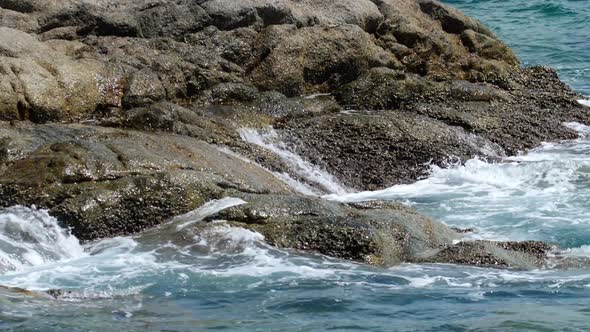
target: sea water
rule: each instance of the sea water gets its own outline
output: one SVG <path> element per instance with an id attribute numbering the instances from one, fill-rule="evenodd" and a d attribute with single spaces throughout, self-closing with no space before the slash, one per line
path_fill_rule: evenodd
<path id="1" fill-rule="evenodd" d="M 243 203 L 239 199 L 229 198 L 212 202 L 153 231 L 135 236 L 114 238 L 83 245 L 44 211 L 29 207 L 14 207 L 0 211 L 0 285 L 23 287 L 32 290 L 62 289 L 61 301 L 0 291 L 0 330 L 79 331 L 201 331 L 206 330 L 261 331 L 583 331 L 590 329 L 590 268 L 564 270 L 548 269 L 529 271 L 500 270 L 451 265 L 403 265 L 390 268 L 378 268 L 317 255 L 277 249 L 265 244 L 260 234 L 229 226 L 218 220 L 207 232 L 191 233 L 191 226 L 217 211 Z M 242 137 L 280 155 L 300 173 L 330 192 L 325 198 L 340 201 L 383 199 L 400 200 L 451 226 L 476 228 L 473 238 L 550 241 L 563 247 L 561 255 L 590 257 L 590 128 L 570 122 L 580 135 L 576 140 L 546 144 L 525 154 L 514 156 L 501 163 L 492 164 L 476 159 L 444 169 L 432 167 L 431 176 L 414 184 L 398 186 L 375 192 L 350 193 L 321 169 L 316 169 L 294 154 L 270 132 L 242 131 Z M 448 0 L 450 4 L 483 21 L 514 49 L 526 65 L 547 64 L 557 68 L 562 78 L 582 94 L 590 95 L 590 4 L 587 0 L 531 1 L 501 0 Z"/>
<path id="2" fill-rule="evenodd" d="M 586 0 L 529 0 L 525 1 L 513 0 L 446 0 L 442 2 L 452 5 L 470 16 L 478 19 L 483 22 L 514 50 L 524 65 L 547 65 L 557 69 L 560 74 L 561 79 L 581 93 L 590 96 L 590 39 L 587 34 L 590 27 L 590 3 Z"/>

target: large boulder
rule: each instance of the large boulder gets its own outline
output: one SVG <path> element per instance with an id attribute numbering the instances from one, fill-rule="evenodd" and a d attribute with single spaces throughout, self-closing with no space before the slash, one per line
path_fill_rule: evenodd
<path id="1" fill-rule="evenodd" d="M 294 119 L 284 124 L 285 130 L 283 134 L 286 140 L 294 140 L 297 151 L 316 164 L 321 165 L 345 184 L 352 188 L 371 190 L 376 190 L 398 184 L 412 182 L 427 175 L 432 163 L 442 167 L 457 162 L 457 158 L 464 160 L 480 155 L 496 158 L 500 157 L 505 153 L 501 147 L 467 132 L 462 127 L 445 125 L 428 117 L 409 112 L 395 111 L 389 111 L 376 114 L 360 112 L 332 114 L 309 118 Z"/>
<path id="2" fill-rule="evenodd" d="M 318 198 L 287 195 L 275 195 L 235 194 L 247 203 L 228 208 L 210 216 L 206 220 L 226 220 L 230 225 L 242 227 L 258 232 L 264 236 L 264 240 L 277 247 L 309 251 L 340 258 L 354 260 L 376 265 L 392 266 L 405 262 L 426 263 L 452 263 L 478 266 L 528 269 L 543 267 L 548 254 L 554 247 L 542 242 L 499 242 L 471 241 L 454 243 L 461 235 L 443 224 L 422 216 L 410 208 L 398 203 L 376 201 L 368 203 L 344 204 L 322 200 Z M 193 232 L 201 232 L 215 223 L 198 223 Z"/>
<path id="3" fill-rule="evenodd" d="M 28 15 L 15 11 L 7 9 L 0 8 L 0 26 L 19 30 L 25 32 L 34 32 L 39 29 L 39 25 L 37 19 Z"/>
<path id="4" fill-rule="evenodd" d="M 214 25 L 221 29 L 234 29 L 240 27 L 250 26 L 257 29 L 261 29 L 270 25 L 291 24 L 301 27 L 316 25 L 331 25 L 352 24 L 358 26 L 364 30 L 371 32 L 375 30 L 383 18 L 376 5 L 370 0 L 321 1 L 315 0 L 294 1 L 288 0 L 273 1 L 269 0 L 250 0 L 237 2 L 229 0 L 208 0 L 201 5 L 211 17 Z"/>
<path id="5" fill-rule="evenodd" d="M 28 120 L 40 122 L 86 118 L 100 106 L 118 106 L 117 100 L 113 100 L 110 90 L 116 79 L 111 71 L 101 62 L 91 58 L 77 58 L 78 52 L 87 46 L 81 43 L 64 41 L 49 43 L 42 43 L 34 36 L 17 30 L 0 27 L 0 120 Z"/>
<path id="6" fill-rule="evenodd" d="M 252 73 L 252 78 L 260 88 L 267 90 L 276 90 L 290 96 L 320 92 L 327 92 L 336 87 L 354 80 L 371 67 L 378 66 L 385 66 L 396 68 L 399 64 L 395 57 L 374 44 L 373 37 L 355 25 L 343 25 L 334 27 L 324 27 L 320 26 L 297 29 L 285 27 L 269 28 L 262 32 L 264 38 L 265 34 L 271 34 L 268 54 Z"/>
<path id="7" fill-rule="evenodd" d="M 233 189 L 245 192 L 272 193 L 292 193 L 287 185 L 259 166 L 245 161 L 202 141 L 186 137 L 163 134 L 155 134 L 79 125 L 31 125 L 21 124 L 14 126 L 5 123 L 0 126 L 1 147 L 0 190 L 0 205 L 5 207 L 15 205 L 34 205 L 48 209 L 68 226 L 73 227 L 73 233 L 83 240 L 132 233 L 160 223 L 175 215 L 181 214 L 193 209 L 212 198 L 222 196 L 225 190 Z"/>
<path id="8" fill-rule="evenodd" d="M 212 217 L 227 220 L 234 224 L 260 232 L 269 243 L 279 247 L 318 252 L 326 255 L 362 261 L 375 264 L 392 265 L 411 261 L 433 249 L 442 248 L 459 235 L 442 224 L 422 216 L 410 209 L 396 203 L 385 203 L 375 209 L 375 203 L 364 206 L 360 204 L 355 207 L 311 197 L 280 196 L 240 195 L 247 204 L 230 208 Z"/>

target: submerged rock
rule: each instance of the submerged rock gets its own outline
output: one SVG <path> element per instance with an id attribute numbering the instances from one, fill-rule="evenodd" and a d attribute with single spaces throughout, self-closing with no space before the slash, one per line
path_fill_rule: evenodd
<path id="1" fill-rule="evenodd" d="M 326 201 L 319 198 L 287 195 L 262 195 L 248 194 L 239 196 L 248 203 L 223 210 L 215 215 L 209 216 L 207 220 L 227 220 L 231 225 L 243 227 L 263 234 L 265 240 L 274 246 L 314 252 L 336 257 L 360 261 L 371 264 L 390 266 L 405 262 L 424 263 L 450 263 L 489 267 L 529 269 L 543 267 L 549 251 L 554 247 L 542 242 L 505 242 L 473 241 L 454 243 L 462 235 L 445 225 L 423 216 L 412 209 L 396 202 L 378 202 L 347 204 Z M 207 228 L 202 223 L 198 228 Z"/>
<path id="2" fill-rule="evenodd" d="M 460 242 L 443 249 L 431 256 L 423 258 L 425 262 L 447 263 L 480 266 L 484 267 L 533 269 L 545 266 L 548 255 L 555 246 L 539 241 L 511 242 L 473 241 L 471 242 Z"/>
<path id="3" fill-rule="evenodd" d="M 38 299 L 51 299 L 53 295 L 51 293 L 39 292 L 31 291 L 26 289 L 15 287 L 9 287 L 0 285 L 0 304 L 6 300 L 10 301 L 11 300 L 15 300 Z"/>
<path id="4" fill-rule="evenodd" d="M 451 242 L 457 234 L 443 225 L 422 216 L 410 209 L 395 203 L 389 203 L 378 209 L 357 208 L 316 198 L 305 198 L 289 196 L 271 197 L 249 195 L 242 198 L 249 203 L 220 212 L 217 217 L 256 231 L 264 235 L 266 241 L 278 247 L 318 252 L 327 255 L 381 265 L 391 265 L 412 261 L 419 255 L 426 251 L 443 246 Z"/>

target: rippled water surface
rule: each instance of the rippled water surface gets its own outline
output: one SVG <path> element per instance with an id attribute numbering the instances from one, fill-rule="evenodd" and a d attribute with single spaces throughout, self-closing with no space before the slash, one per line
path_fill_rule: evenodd
<path id="1" fill-rule="evenodd" d="M 483 22 L 489 27 L 516 52 L 524 65 L 547 65 L 558 69 L 561 78 L 583 94 L 590 95 L 590 36 L 588 32 L 590 28 L 590 3 L 586 0 L 445 0 L 444 2 L 460 9 L 467 14 L 478 19 Z"/>
<path id="2" fill-rule="evenodd" d="M 81 331 L 138 331 L 151 330 L 184 331 L 220 330 L 241 331 L 417 331 L 586 331 L 590 325 L 590 269 L 521 271 L 499 270 L 447 265 L 404 265 L 387 269 L 375 268 L 320 256 L 275 249 L 264 244 L 261 235 L 219 223 L 204 233 L 194 234 L 189 226 L 215 211 L 242 202 L 229 198 L 214 202 L 157 230 L 133 237 L 118 238 L 82 245 L 45 212 L 29 208 L 15 207 L 0 211 L 0 285 L 24 287 L 33 290 L 63 289 L 63 300 L 58 301 L 0 289 L 0 330 Z M 590 250 L 590 128 L 575 124 L 567 124 L 580 132 L 580 138 L 573 141 L 547 144 L 525 155 L 513 157 L 500 164 L 489 164 L 477 159 L 449 169 L 433 168 L 431 177 L 412 185 L 398 186 L 381 191 L 347 194 L 325 174 L 311 167 L 274 140 L 271 132 L 264 135 L 243 130 L 242 137 L 280 155 L 303 175 L 326 188 L 339 188 L 328 199 L 347 201 L 374 199 L 399 199 L 423 212 L 453 226 L 477 228 L 472 237 L 492 239 L 543 240 L 561 244 L 565 255 L 589 257 Z M 549 64 L 559 69 L 561 77 L 583 94 L 590 95 L 590 2 L 586 0 L 533 1 L 499 0 L 448 0 L 454 5 L 485 22 L 514 48 L 525 64 Z"/>

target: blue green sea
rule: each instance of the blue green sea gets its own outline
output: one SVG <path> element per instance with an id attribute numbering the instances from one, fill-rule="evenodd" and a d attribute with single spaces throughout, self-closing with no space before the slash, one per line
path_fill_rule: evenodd
<path id="1" fill-rule="evenodd" d="M 31 331 L 495 331 L 590 331 L 590 268 L 519 271 L 448 265 L 404 265 L 388 268 L 379 268 L 321 256 L 273 248 L 263 243 L 261 235 L 221 223 L 201 234 L 188 233 L 181 236 L 149 233 L 82 244 L 59 225 L 59 221 L 36 208 L 14 207 L 0 211 L 0 264 L 0 285 L 23 287 L 32 290 L 62 289 L 66 291 L 59 301 L 0 291 L 0 330 Z M 590 258 L 590 127 L 571 123 L 581 136 L 573 141 L 550 143 L 499 164 L 491 164 L 475 159 L 449 169 L 433 168 L 430 177 L 411 185 L 396 186 L 382 191 L 329 196 L 339 200 L 387 199 L 400 200 L 451 226 L 477 228 L 472 237 L 496 240 L 544 240 L 559 244 L 563 248 L 562 255 Z M 448 0 L 447 3 L 484 22 L 516 52 L 525 65 L 543 64 L 557 68 L 562 79 L 582 94 L 590 96 L 590 0 Z M 216 206 L 208 206 L 200 212 L 214 212 Z"/>
<path id="2" fill-rule="evenodd" d="M 590 3 L 586 0 L 521 0 L 445 0 L 444 2 L 483 22 L 514 50 L 525 66 L 536 65 L 547 65 L 558 70 L 561 78 L 576 90 L 586 95 L 590 95 L 590 38 L 588 32 L 590 28 Z"/>

